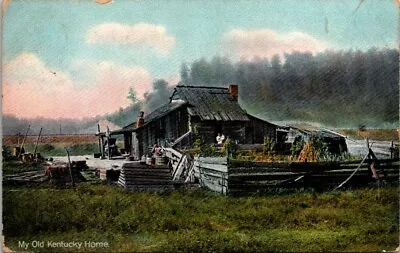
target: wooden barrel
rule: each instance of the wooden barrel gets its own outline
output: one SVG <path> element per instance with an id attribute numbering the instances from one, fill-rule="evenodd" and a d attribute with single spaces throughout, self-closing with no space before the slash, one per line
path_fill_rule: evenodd
<path id="1" fill-rule="evenodd" d="M 12 155 L 14 156 L 18 156 L 20 152 L 20 147 L 14 147 L 13 150 Z"/>
<path id="2" fill-rule="evenodd" d="M 159 156 L 161 157 L 156 157 L 155 162 L 156 165 L 161 166 L 166 165 L 167 163 L 167 158 L 163 156 Z"/>

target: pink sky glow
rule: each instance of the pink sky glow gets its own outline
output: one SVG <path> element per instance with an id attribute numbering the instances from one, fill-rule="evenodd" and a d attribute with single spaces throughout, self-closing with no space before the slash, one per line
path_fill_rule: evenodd
<path id="1" fill-rule="evenodd" d="M 46 67 L 44 63 L 33 54 L 29 53 L 24 53 L 8 63 L 3 65 L 3 114 L 13 114 L 19 117 L 30 118 L 36 117 L 57 118 L 79 118 L 90 117 L 114 112 L 120 108 L 128 106 L 130 101 L 126 98 L 130 87 L 134 88 L 139 98 L 143 98 L 143 94 L 151 90 L 152 77 L 148 71 L 139 67 L 135 67 L 129 68 L 117 65 L 110 62 L 101 62 L 97 64 L 97 68 L 91 66 L 90 73 L 94 84 L 86 85 L 74 83 L 68 75 L 56 70 L 51 70 Z"/>

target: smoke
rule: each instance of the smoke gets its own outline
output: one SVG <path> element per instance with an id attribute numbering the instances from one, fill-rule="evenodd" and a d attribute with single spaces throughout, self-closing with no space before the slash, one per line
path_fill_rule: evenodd
<path id="1" fill-rule="evenodd" d="M 202 59 L 195 61 L 189 66 L 183 64 L 181 68 L 181 78 L 184 83 L 190 85 L 225 86 L 232 82 L 239 85 L 239 100 L 242 106 L 249 112 L 267 120 L 276 121 L 307 121 L 319 123 L 332 127 L 356 127 L 360 124 L 377 128 L 398 125 L 399 106 L 398 108 L 399 94 L 398 84 L 399 80 L 399 67 L 398 63 L 399 53 L 396 49 L 381 49 L 373 48 L 367 51 L 327 51 L 316 54 L 298 52 L 289 54 L 285 54 L 283 58 L 276 55 L 270 59 L 262 58 L 233 63 L 224 58 L 216 57 L 209 61 Z"/>

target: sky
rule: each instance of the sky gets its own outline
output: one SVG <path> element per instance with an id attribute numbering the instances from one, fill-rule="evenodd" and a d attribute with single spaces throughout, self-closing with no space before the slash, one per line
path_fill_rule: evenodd
<path id="1" fill-rule="evenodd" d="M 173 85 L 178 84 L 180 65 L 184 62 L 188 64 L 201 58 L 210 59 L 215 56 L 223 56 L 235 61 L 250 60 L 255 57 L 270 58 L 276 54 L 281 55 L 295 51 L 317 53 L 326 50 L 367 50 L 372 47 L 385 48 L 396 48 L 398 44 L 398 10 L 393 0 L 216 0 L 212 1 L 184 0 L 114 0 L 107 4 L 100 4 L 92 0 L 10 0 L 3 14 L 2 73 L 2 113 L 24 118 L 42 117 L 49 118 L 86 118 L 113 112 L 129 105 L 128 93 L 130 86 L 135 90 L 139 99 L 143 99 L 144 92 L 151 92 L 154 79 L 163 78 Z"/>

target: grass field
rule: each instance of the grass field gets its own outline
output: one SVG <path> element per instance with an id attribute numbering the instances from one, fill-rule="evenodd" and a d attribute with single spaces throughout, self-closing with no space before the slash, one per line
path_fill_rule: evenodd
<path id="1" fill-rule="evenodd" d="M 3 219 L 7 246 L 19 251 L 18 242 L 47 241 L 108 242 L 108 248 L 52 248 L 46 246 L 40 249 L 28 248 L 45 252 L 85 252 L 89 251 L 130 252 L 245 252 L 285 251 L 297 252 L 356 251 L 361 252 L 372 251 L 393 250 L 398 246 L 399 222 L 398 188 L 365 189 L 314 195 L 308 191 L 282 195 L 241 198 L 230 198 L 214 194 L 200 189 L 162 193 L 126 193 L 116 186 L 80 184 L 75 190 L 45 186 L 31 188 L 7 187 L 3 189 Z"/>
<path id="2" fill-rule="evenodd" d="M 372 140 L 383 141 L 399 141 L 399 134 L 397 129 L 369 129 L 362 131 L 353 129 L 351 130 L 338 130 L 338 132 L 346 136 L 350 137 L 354 139 L 363 139 L 368 138 Z"/>
<path id="3" fill-rule="evenodd" d="M 76 189 L 46 185 L 25 187 L 9 186 L 3 184 L 3 223 L 7 246 L 18 252 L 25 250 L 18 245 L 22 241 L 31 243 L 35 241 L 45 242 L 44 248 L 30 246 L 27 251 L 54 252 L 263 252 L 269 251 L 298 252 L 325 252 L 330 251 L 375 252 L 385 250 L 394 250 L 399 244 L 399 189 L 395 187 L 362 189 L 339 192 L 331 192 L 316 194 L 309 192 L 301 192 L 242 198 L 228 198 L 201 189 L 160 193 L 126 192 L 115 186 L 97 184 L 79 183 Z M 74 140 L 62 137 L 55 142 L 42 142 L 37 149 L 44 156 L 66 155 L 65 146 L 70 149 L 72 155 L 92 154 L 98 152 L 96 139 Z M 42 166 L 26 165 L 15 162 L 3 163 L 3 174 L 10 174 L 24 171 L 41 170 Z M 107 242 L 109 247 L 48 247 L 49 242 Z M 374 137 L 387 140 L 393 135 L 393 131 L 376 132 Z M 26 151 L 32 153 L 34 142 L 27 142 Z M 10 141 L 10 147 L 16 144 Z M 358 134 L 354 131 L 347 134 Z"/>
<path id="4" fill-rule="evenodd" d="M 69 149 L 71 155 L 92 155 L 99 152 L 98 141 L 98 137 L 94 135 L 50 135 L 41 137 L 36 151 L 45 157 L 56 156 L 66 156 L 67 154 L 65 148 Z M 3 149 L 6 149 L 10 153 L 13 147 L 18 147 L 18 136 L 3 136 Z M 28 136 L 24 144 L 25 152 L 29 152 L 33 153 L 37 139 L 37 136 Z M 121 140 L 117 140 L 117 145 L 121 148 L 123 147 L 123 143 Z M 22 137 L 20 137 L 20 143 L 22 143 Z"/>

